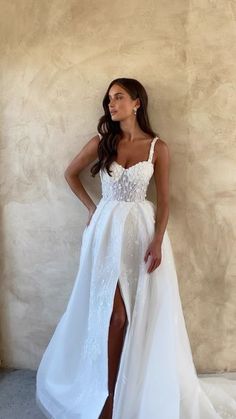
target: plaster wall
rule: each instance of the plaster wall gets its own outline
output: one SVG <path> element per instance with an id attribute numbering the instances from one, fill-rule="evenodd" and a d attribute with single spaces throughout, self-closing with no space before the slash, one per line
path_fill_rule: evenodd
<path id="1" fill-rule="evenodd" d="M 170 214 L 168 229 L 175 257 L 182 303 L 196 368 L 200 372 L 236 370 L 236 362 L 232 349 L 236 347 L 235 326 L 235 225 L 233 215 L 235 190 L 236 78 L 236 9 L 234 1 L 198 0 L 146 0 L 110 2 L 106 0 L 94 1 L 53 0 L 36 2 L 32 0 L 12 1 L 1 0 L 0 48 L 1 52 L 1 132 L 0 137 L 1 215 L 0 226 L 1 248 L 1 293 L 0 300 L 1 330 L 0 353 L 2 366 L 36 368 L 56 325 L 64 311 L 77 273 L 82 233 L 87 219 L 87 210 L 69 188 L 63 176 L 66 166 L 82 147 L 96 132 L 97 122 L 102 113 L 101 100 L 110 81 L 117 77 L 135 77 L 143 83 L 149 95 L 149 113 L 152 126 L 168 144 L 171 155 L 170 190 Z M 87 168 L 80 177 L 95 203 L 99 200 L 101 192 L 99 177 L 91 178 Z M 150 186 L 148 198 L 155 200 L 153 181 Z"/>

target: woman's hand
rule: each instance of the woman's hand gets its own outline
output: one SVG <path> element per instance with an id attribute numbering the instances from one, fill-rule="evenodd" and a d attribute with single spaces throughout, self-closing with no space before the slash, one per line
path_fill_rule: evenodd
<path id="1" fill-rule="evenodd" d="M 89 225 L 94 212 L 95 212 L 96 208 L 97 208 L 96 205 L 90 209 L 89 210 L 89 217 L 87 222 L 86 225 L 88 228 L 88 224 Z"/>
<path id="2" fill-rule="evenodd" d="M 161 253 L 161 242 L 154 239 L 153 239 L 149 245 L 145 254 L 144 258 L 145 264 L 147 261 L 149 256 L 151 256 L 151 261 L 147 272 L 150 273 L 152 272 L 160 265 L 162 256 Z"/>

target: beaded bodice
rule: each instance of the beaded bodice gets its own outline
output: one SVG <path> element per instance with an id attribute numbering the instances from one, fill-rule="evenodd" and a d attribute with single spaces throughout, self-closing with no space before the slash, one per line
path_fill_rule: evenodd
<path id="1" fill-rule="evenodd" d="M 152 160 L 153 156 L 155 143 L 159 137 L 156 137 L 152 139 L 150 147 L 148 160 L 141 161 L 127 168 L 125 168 L 115 161 L 113 161 L 110 167 L 112 174 L 110 177 L 105 168 L 100 171 L 100 175 L 102 187 L 102 197 L 107 200 L 130 201 L 141 201 L 145 200 L 148 186 L 151 178 L 153 174 L 154 168 Z"/>

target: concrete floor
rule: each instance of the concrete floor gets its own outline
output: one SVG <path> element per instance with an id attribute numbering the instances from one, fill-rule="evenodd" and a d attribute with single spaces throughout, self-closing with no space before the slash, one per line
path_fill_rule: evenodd
<path id="1" fill-rule="evenodd" d="M 45 416 L 41 412 L 35 402 L 35 383 L 36 371 L 29 370 L 7 369 L 0 369 L 0 419 L 45 419 Z M 236 379 L 236 373 L 226 373 L 224 374 L 215 374 L 214 376 L 224 376 L 232 379 Z M 211 374 L 205 374 L 204 376 L 212 376 Z M 199 374 L 199 377 L 203 376 Z"/>
<path id="2" fill-rule="evenodd" d="M 0 369 L 0 419 L 45 419 L 45 417 L 38 408 L 35 402 L 35 383 L 36 371 L 28 370 L 6 369 Z"/>

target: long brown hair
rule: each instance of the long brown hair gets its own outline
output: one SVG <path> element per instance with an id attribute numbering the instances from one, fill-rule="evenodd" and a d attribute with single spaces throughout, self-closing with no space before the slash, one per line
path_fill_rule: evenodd
<path id="1" fill-rule="evenodd" d="M 140 98 L 140 105 L 137 111 L 136 118 L 137 116 L 137 121 L 142 130 L 152 137 L 158 136 L 151 127 L 147 113 L 148 99 L 147 93 L 143 85 L 138 80 L 130 78 L 117 78 L 112 81 L 108 87 L 102 102 L 105 114 L 100 118 L 97 126 L 97 130 L 101 135 L 101 139 L 98 145 L 98 161 L 91 167 L 90 171 L 93 177 L 98 173 L 100 169 L 106 168 L 109 175 L 111 175 L 109 169 L 110 165 L 115 159 L 117 155 L 117 146 L 121 138 L 122 131 L 120 127 L 120 122 L 112 120 L 108 106 L 109 102 L 109 90 L 113 84 L 117 84 L 126 90 L 133 100 Z"/>

